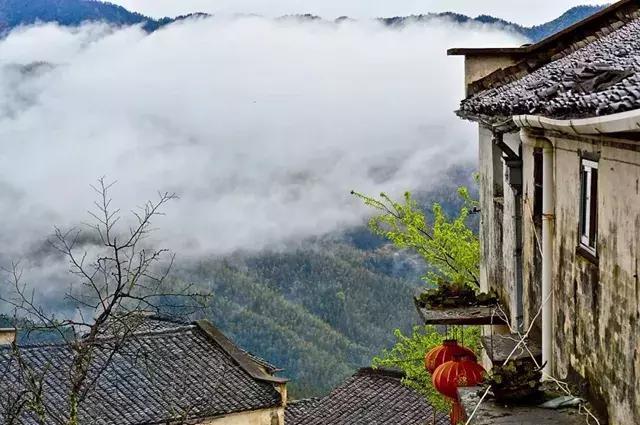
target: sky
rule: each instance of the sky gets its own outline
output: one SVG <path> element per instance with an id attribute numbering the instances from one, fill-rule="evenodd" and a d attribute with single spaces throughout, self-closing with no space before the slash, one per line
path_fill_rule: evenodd
<path id="1" fill-rule="evenodd" d="M 533 2 L 529 0 L 486 0 L 482 1 L 472 0 L 110 0 L 112 2 L 154 17 L 174 16 L 194 12 L 204 12 L 221 14 L 254 13 L 266 16 L 276 16 L 299 13 L 311 13 L 330 19 L 345 15 L 356 18 L 397 16 L 433 12 L 452 11 L 473 16 L 488 14 L 528 26 L 544 23 L 559 16 L 568 9 L 574 6 L 585 4 L 585 0 L 540 0 Z M 609 2 L 595 1 L 588 4 L 604 4 Z"/>
<path id="2" fill-rule="evenodd" d="M 473 164 L 477 155 L 475 128 L 453 114 L 464 94 L 462 59 L 446 57 L 445 48 L 456 45 L 517 44 L 525 41 L 491 26 L 435 21 L 394 30 L 372 21 L 336 24 L 248 17 L 232 19 L 212 18 L 181 21 L 149 35 L 137 27 L 117 28 L 94 24 L 72 29 L 49 24 L 15 30 L 0 41 L 0 141 L 0 149 L 0 259 L 25 259 L 24 267 L 35 273 L 30 282 L 52 282 L 57 272 L 62 277 L 68 267 L 43 256 L 42 246 L 56 225 L 66 229 L 92 221 L 88 211 L 96 197 L 89 186 L 102 176 L 118 182 L 113 190 L 113 204 L 125 214 L 163 190 L 179 195 L 157 222 L 154 243 L 178 253 L 179 258 L 228 254 L 235 251 L 287 247 L 301 240 L 361 224 L 370 212 L 349 194 L 352 189 L 373 195 L 385 191 L 398 198 L 405 190 L 427 190 L 441 185 L 444 173 L 454 165 Z"/>

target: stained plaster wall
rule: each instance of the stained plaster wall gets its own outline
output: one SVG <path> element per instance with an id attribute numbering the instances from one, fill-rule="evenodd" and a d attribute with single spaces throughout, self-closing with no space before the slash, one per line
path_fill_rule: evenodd
<path id="1" fill-rule="evenodd" d="M 531 334 L 533 338 L 541 340 L 541 317 L 537 314 L 540 308 L 542 296 L 541 291 L 541 278 L 542 258 L 541 253 L 542 239 L 541 219 L 535 219 L 534 162 L 534 145 L 523 144 L 522 148 L 523 170 L 523 194 L 522 198 L 523 210 L 523 239 L 522 243 L 523 257 L 523 321 L 525 329 L 532 329 Z"/>
<path id="2" fill-rule="evenodd" d="M 225 416 L 207 420 L 200 423 L 203 425 L 284 425 L 284 407 L 275 407 L 270 409 L 263 409 L 254 411 L 242 412 L 234 414 L 230 414 Z"/>
<path id="3" fill-rule="evenodd" d="M 502 242 L 503 198 L 503 175 L 502 162 L 500 158 L 500 152 L 492 142 L 492 134 L 490 130 L 481 126 L 480 131 L 479 158 L 479 185 L 480 189 L 479 198 L 481 213 L 479 234 L 481 243 L 480 281 L 482 290 L 486 291 L 492 288 L 498 290 L 502 290 L 501 279 L 503 269 Z"/>
<path id="4" fill-rule="evenodd" d="M 554 178 L 555 218 L 553 230 L 553 307 L 554 325 L 553 370 L 556 376 L 563 377 L 576 373 L 588 382 L 593 397 L 602 401 L 612 425 L 640 424 L 640 290 L 638 280 L 638 264 L 640 253 L 640 143 L 628 141 L 628 146 L 638 150 L 622 149 L 609 139 L 599 138 L 577 140 L 547 135 L 554 146 Z M 578 237 L 580 170 L 580 151 L 600 154 L 598 208 L 598 262 L 590 260 L 577 253 Z M 532 252 L 536 249 L 533 241 L 535 224 L 526 218 L 524 231 L 525 239 L 525 310 L 532 314 L 540 303 L 537 286 L 537 266 Z M 533 191 L 533 148 L 528 146 L 524 148 L 525 192 L 531 200 Z"/>
<path id="5" fill-rule="evenodd" d="M 515 323 L 515 247 L 515 198 L 513 190 L 505 181 L 505 170 L 502 151 L 493 143 L 493 136 L 491 130 L 481 126 L 480 131 L 479 160 L 480 194 L 481 219 L 480 226 L 481 256 L 480 269 L 481 291 L 495 290 L 498 294 L 512 323 Z M 517 135 L 506 135 L 506 141 L 516 152 L 519 140 Z M 498 333 L 506 331 L 498 329 Z"/>

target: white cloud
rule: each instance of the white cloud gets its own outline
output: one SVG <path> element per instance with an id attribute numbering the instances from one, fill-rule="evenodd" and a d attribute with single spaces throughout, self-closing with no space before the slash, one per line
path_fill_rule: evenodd
<path id="1" fill-rule="evenodd" d="M 248 18 L 225 20 L 214 18 L 185 21 L 149 35 L 137 28 L 117 29 L 93 25 L 72 29 L 49 25 L 16 30 L 0 42 L 0 217 L 0 256 L 17 256 L 51 233 L 53 225 L 72 225 L 88 219 L 86 212 L 95 197 L 89 187 L 102 174 L 119 181 L 114 191 L 115 202 L 125 210 L 153 196 L 157 190 L 176 191 L 180 196 L 158 223 L 161 242 L 182 254 L 224 254 L 236 249 L 255 249 L 328 232 L 360 222 L 366 212 L 349 194 L 350 188 L 372 193 L 422 188 L 438 183 L 441 172 L 452 164 L 475 159 L 475 129 L 452 114 L 463 94 L 463 68 L 460 59 L 445 57 L 446 48 L 453 45 L 510 44 L 521 42 L 512 35 L 487 27 L 438 22 L 394 30 L 369 22 L 334 24 Z M 40 265 L 43 270 L 59 270 L 53 265 Z"/>
<path id="2" fill-rule="evenodd" d="M 299 13 L 311 13 L 330 19 L 344 15 L 359 18 L 401 16 L 433 12 L 452 11 L 473 16 L 488 14 L 526 25 L 536 25 L 554 19 L 571 7 L 584 4 L 582 0 L 540 0 L 534 3 L 523 0 L 516 1 L 492 0 L 479 1 L 459 0 L 247 0 L 114 0 L 113 2 L 148 15 L 157 17 L 172 16 L 194 12 L 204 12 L 220 14 L 255 13 L 267 16 L 276 16 Z M 599 1 L 594 4 L 604 4 L 608 2 Z"/>

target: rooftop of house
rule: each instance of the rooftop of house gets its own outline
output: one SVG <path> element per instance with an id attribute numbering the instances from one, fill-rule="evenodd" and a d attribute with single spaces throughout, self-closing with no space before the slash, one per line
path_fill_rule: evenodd
<path id="1" fill-rule="evenodd" d="M 573 36 L 572 45 L 557 53 L 547 40 L 533 46 L 522 49 L 516 65 L 495 71 L 491 74 L 472 83 L 471 95 L 461 103 L 460 115 L 469 118 L 485 116 L 494 117 L 507 117 L 526 114 L 562 119 L 587 118 L 623 112 L 640 108 L 640 13 L 637 2 L 623 0 L 597 14 L 596 18 L 590 18 L 565 31 L 562 37 Z M 481 56 L 494 54 L 500 49 L 486 49 L 479 53 L 472 53 L 474 49 L 460 49 L 449 53 Z M 586 24 L 593 25 L 598 24 L 598 31 L 592 28 L 587 32 L 582 31 Z M 553 56 L 549 57 L 539 52 L 540 48 L 550 50 Z M 622 6 L 627 7 L 621 15 Z"/>
<path id="2" fill-rule="evenodd" d="M 96 384 L 79 407 L 80 423 L 107 424 L 156 424 L 178 419 L 209 418 L 227 414 L 278 406 L 283 402 L 276 386 L 287 381 L 270 375 L 270 365 L 238 348 L 208 321 L 201 321 L 188 324 L 159 319 L 149 319 L 128 338 L 118 350 L 113 350 L 114 339 L 105 335 L 96 351 L 87 382 L 95 380 Z M 68 411 L 69 374 L 72 357 L 71 348 L 65 344 L 21 346 L 20 357 L 27 367 L 19 368 L 11 347 L 0 347 L 0 419 L 7 415 L 6 405 L 14 401 L 24 387 L 24 375 L 21 371 L 32 371 L 36 377 L 42 377 L 44 406 L 52 417 L 67 417 Z M 39 423 L 33 413 L 24 411 L 18 423 L 27 424 Z"/>
<path id="3" fill-rule="evenodd" d="M 450 424 L 448 415 L 435 411 L 423 396 L 402 384 L 401 380 L 404 376 L 401 372 L 379 369 L 364 368 L 359 371 L 325 397 L 319 399 L 303 400 L 291 403 L 286 408 L 286 425 L 344 425 L 371 424 L 422 425 L 426 423 L 440 425 Z"/>

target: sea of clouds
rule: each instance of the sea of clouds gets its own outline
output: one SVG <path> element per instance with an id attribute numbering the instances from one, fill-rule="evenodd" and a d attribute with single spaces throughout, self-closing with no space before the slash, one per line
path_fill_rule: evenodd
<path id="1" fill-rule="evenodd" d="M 490 26 L 462 26 L 444 19 L 393 29 L 372 21 L 333 23 L 292 19 L 277 20 L 255 17 L 224 19 L 211 17 L 181 21 L 149 35 L 137 27 L 117 28 L 94 24 L 73 28 L 45 25 L 15 29 L 0 42 L 0 258 L 22 259 L 27 268 L 35 269 L 31 281 L 46 281 L 54 266 L 28 259 L 56 225 L 66 228 L 88 221 L 95 195 L 89 186 L 100 176 L 119 181 L 113 190 L 114 204 L 126 212 L 163 190 L 180 195 L 156 222 L 156 240 L 183 256 L 224 254 L 240 249 L 257 250 L 327 233 L 361 223 L 367 212 L 349 193 L 351 189 L 373 194 L 385 191 L 397 195 L 408 189 L 421 190 L 440 184 L 442 173 L 452 166 L 476 160 L 476 127 L 457 118 L 453 112 L 464 95 L 462 59 L 445 56 L 448 46 L 517 45 L 525 40 Z"/>

